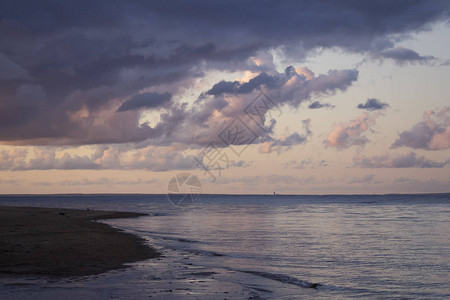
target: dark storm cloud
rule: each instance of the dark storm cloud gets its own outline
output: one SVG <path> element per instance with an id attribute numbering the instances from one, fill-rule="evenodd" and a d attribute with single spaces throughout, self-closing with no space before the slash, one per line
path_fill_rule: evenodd
<path id="1" fill-rule="evenodd" d="M 134 96 L 125 102 L 119 107 L 118 111 L 122 111 L 133 110 L 144 108 L 154 108 L 162 106 L 168 103 L 171 99 L 171 95 L 168 93 L 161 94 L 157 93 L 145 93 L 139 94 Z"/>
<path id="2" fill-rule="evenodd" d="M 20 78 L 24 79 L 28 77 L 26 70 L 21 67 L 12 61 L 7 57 L 1 53 L 0 54 L 0 80 L 20 79 Z"/>
<path id="3" fill-rule="evenodd" d="M 250 93 L 259 87 L 263 85 L 270 89 L 272 89 L 280 86 L 282 82 L 281 82 L 280 78 L 273 76 L 268 75 L 268 74 L 263 72 L 259 75 L 245 83 L 241 84 L 237 81 L 231 82 L 222 81 L 214 85 L 213 88 L 208 91 L 207 90 L 207 94 L 212 95 L 216 95 L 228 93 L 231 94 L 237 94 Z"/>
<path id="4" fill-rule="evenodd" d="M 368 98 L 365 104 L 361 103 L 357 105 L 357 108 L 362 109 L 369 110 L 367 111 L 381 110 L 385 108 L 389 107 L 389 105 L 388 103 L 384 103 L 375 98 Z"/>
<path id="5" fill-rule="evenodd" d="M 389 37 L 393 35 L 400 36 L 427 29 L 430 23 L 449 18 L 449 1 L 373 1 L 369 2 L 349 1 L 223 1 L 128 1 L 110 0 L 52 1 L 48 0 L 34 1 L 14 0 L 0 3 L 0 93 L 0 142 L 14 144 L 54 144 L 58 145 L 139 142 L 173 136 L 175 127 L 193 115 L 207 119 L 209 114 L 198 110 L 192 111 L 182 106 L 172 106 L 161 117 L 161 123 L 152 127 L 139 123 L 140 111 L 130 108 L 149 107 L 150 103 L 135 101 L 122 103 L 145 90 L 149 91 L 162 85 L 170 87 L 167 91 L 174 96 L 182 90 L 194 86 L 196 78 L 202 77 L 209 71 L 252 71 L 260 74 L 246 83 L 224 81 L 211 88 L 206 95 L 219 97 L 225 93 L 236 95 L 246 95 L 263 86 L 275 92 L 279 103 L 288 103 L 295 106 L 315 93 L 330 93 L 347 88 L 357 77 L 357 70 L 337 70 L 317 77 L 312 81 L 302 79 L 289 68 L 284 75 L 273 74 L 273 68 L 263 65 L 249 63 L 249 58 L 270 49 L 280 48 L 285 56 L 303 59 L 316 48 L 340 48 L 344 51 L 363 54 L 377 58 L 389 58 L 401 64 L 409 62 L 423 62 L 432 59 L 408 49 L 401 48 Z M 279 91 L 292 76 L 297 77 L 297 88 Z M 34 93 L 35 99 L 29 99 L 29 93 Z M 217 99 L 216 104 L 226 105 Z"/>
<path id="6" fill-rule="evenodd" d="M 322 74 L 316 77 L 311 76 L 308 80 L 305 75 L 298 73 L 291 65 L 285 69 L 284 73 L 273 72 L 272 76 L 264 72 L 246 82 L 240 82 L 236 81 L 232 82 L 222 81 L 216 84 L 204 94 L 208 95 L 217 96 L 224 94 L 240 95 L 241 94 L 249 94 L 263 87 L 277 95 L 277 97 L 273 100 L 281 104 L 286 103 L 296 107 L 303 101 L 310 98 L 312 94 L 319 94 L 323 95 L 332 94 L 338 90 L 345 91 L 351 84 L 357 80 L 359 72 L 355 69 L 343 70 L 329 70 L 327 74 Z"/>

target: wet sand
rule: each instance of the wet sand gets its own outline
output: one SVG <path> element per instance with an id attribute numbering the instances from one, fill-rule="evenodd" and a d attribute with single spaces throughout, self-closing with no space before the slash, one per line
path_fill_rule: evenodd
<path id="1" fill-rule="evenodd" d="M 71 276 L 100 274 L 109 270 L 123 268 L 125 263 L 129 263 L 156 257 L 160 255 L 155 250 L 144 244 L 144 240 L 136 236 L 95 221 L 101 219 L 124 218 L 131 218 L 145 215 L 140 213 L 44 208 L 2 206 L 0 210 L 0 274 L 37 274 L 55 276 Z"/>

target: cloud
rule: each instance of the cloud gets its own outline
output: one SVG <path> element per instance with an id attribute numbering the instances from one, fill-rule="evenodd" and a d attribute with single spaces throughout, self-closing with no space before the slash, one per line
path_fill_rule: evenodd
<path id="1" fill-rule="evenodd" d="M 319 167 L 326 167 L 328 164 L 326 160 L 322 160 L 315 162 L 314 162 L 310 159 L 306 159 L 299 161 L 291 160 L 285 163 L 283 163 L 283 167 L 287 168 L 300 169 L 308 169 L 306 168 L 313 169 Z"/>
<path id="2" fill-rule="evenodd" d="M 57 152 L 54 148 L 42 147 L 34 147 L 32 153 L 26 148 L 16 148 L 0 151 L 0 170 L 24 171 L 27 170 L 125 170 L 138 169 L 159 172 L 171 170 L 184 170 L 197 168 L 194 155 L 186 155 L 172 147 L 158 147 L 150 146 L 138 149 L 131 149 L 116 147 L 101 146 L 95 147 L 95 151 L 89 151 L 91 154 L 81 155 L 71 154 L 63 150 Z"/>
<path id="3" fill-rule="evenodd" d="M 356 167 L 369 168 L 442 168 L 450 163 L 450 158 L 443 162 L 439 162 L 427 159 L 423 156 L 418 156 L 413 152 L 411 151 L 406 153 L 398 155 L 392 155 L 386 154 L 381 156 L 363 157 L 358 156 L 354 158 L 354 164 Z"/>
<path id="4" fill-rule="evenodd" d="M 78 149 L 73 149 L 69 152 L 64 147 L 57 150 L 53 147 L 13 147 L 9 149 L 0 151 L 0 170 L 22 171 L 35 170 L 147 170 L 155 172 L 162 172 L 172 170 L 194 170 L 199 168 L 199 161 L 204 160 L 203 156 L 199 158 L 192 154 L 185 153 L 183 150 L 186 146 L 171 146 L 167 147 L 163 146 L 149 146 L 136 149 L 120 145 L 114 146 L 100 146 Z M 227 168 L 231 167 L 242 168 L 251 166 L 252 162 L 248 162 L 243 160 L 234 160 L 230 159 Z M 69 153 L 71 152 L 85 152 L 85 155 L 80 155 Z"/>
<path id="5" fill-rule="evenodd" d="M 308 137 L 312 135 L 311 126 L 311 119 L 302 120 L 303 127 L 305 131 L 305 135 L 301 135 L 298 133 L 294 133 L 289 135 L 285 135 L 279 139 L 275 139 L 271 138 L 271 140 L 261 143 L 259 150 L 260 153 L 270 153 L 276 151 L 279 155 L 283 151 L 287 151 L 291 149 L 292 146 L 298 145 L 302 144 L 306 142 Z"/>
<path id="6" fill-rule="evenodd" d="M 399 177 L 393 181 L 392 187 L 396 190 L 402 190 L 406 193 L 448 193 L 450 184 L 450 180 L 432 178 L 424 180 L 420 180 L 413 178 L 403 177 Z"/>
<path id="7" fill-rule="evenodd" d="M 57 182 L 41 181 L 35 182 L 36 185 L 41 186 L 51 186 L 55 185 L 64 186 L 78 186 L 99 185 L 113 185 L 114 181 L 104 177 L 97 179 L 93 179 L 93 180 L 85 178 L 81 180 L 66 180 Z"/>
<path id="8" fill-rule="evenodd" d="M 360 103 L 360 104 L 357 105 L 357 108 L 362 109 L 369 110 L 367 111 L 381 110 L 386 108 L 390 106 L 389 105 L 388 103 L 384 103 L 375 98 L 368 98 L 365 104 Z"/>
<path id="9" fill-rule="evenodd" d="M 0 185 L 18 185 L 22 183 L 23 181 L 24 180 L 9 179 L 5 180 L 0 178 Z"/>
<path id="10" fill-rule="evenodd" d="M 229 167 L 233 167 L 244 168 L 248 167 L 252 165 L 252 161 L 248 162 L 247 162 L 243 160 L 241 160 L 234 162 L 234 161 L 229 164 Z"/>
<path id="11" fill-rule="evenodd" d="M 101 109 L 94 109 L 86 103 L 78 107 L 78 99 L 101 97 L 108 90 L 103 88 L 88 93 L 82 92 L 77 92 L 71 95 L 71 102 L 77 103 L 76 108 L 65 112 L 42 110 L 47 118 L 39 117 L 37 108 L 33 110 L 27 109 L 23 117 L 31 113 L 26 126 L 20 126 L 16 128 L 9 126 L 0 127 L 0 134 L 7 143 L 18 145 L 78 145 L 143 142 L 147 140 L 149 144 L 158 145 L 168 145 L 175 143 L 205 145 L 218 138 L 220 131 L 236 117 L 246 117 L 245 107 L 252 104 L 258 94 L 253 88 L 241 88 L 249 85 L 254 86 L 253 79 L 239 83 L 240 88 L 232 95 L 225 96 L 221 94 L 213 95 L 203 92 L 194 104 L 169 102 L 169 94 L 150 93 L 140 94 L 122 102 L 113 102 L 108 106 Z M 293 106 L 297 106 L 303 101 L 315 95 L 328 95 L 340 90 L 345 90 L 357 79 L 358 71 L 354 70 L 331 70 L 326 74 L 322 74 L 316 77 L 299 74 L 290 66 L 285 73 L 279 73 L 272 69 L 273 75 L 266 75 L 275 78 L 276 85 L 270 85 L 268 90 L 273 96 L 272 107 L 286 103 Z M 160 123 L 151 126 L 147 123 L 140 123 L 140 113 L 138 108 L 153 107 L 159 104 L 163 109 L 160 115 Z M 1 120 L 7 123 L 9 119 L 15 116 L 5 110 L 5 118 Z M 266 87 L 258 81 L 257 88 Z M 257 128 L 251 128 L 256 132 L 265 133 Z M 265 115 L 260 126 L 265 126 Z M 181 132 L 175 129 L 184 128 Z M 196 132 L 196 136 L 191 135 Z"/>
<path id="12" fill-rule="evenodd" d="M 52 182 L 46 181 L 35 182 L 34 185 L 47 186 L 76 186 L 99 185 L 106 185 L 110 186 L 125 185 L 146 185 L 151 184 L 157 182 L 157 179 L 146 180 L 142 180 L 140 177 L 135 180 L 117 180 L 103 177 L 98 179 L 92 179 L 84 178 L 81 180 L 68 180 Z"/>
<path id="13" fill-rule="evenodd" d="M 187 170 L 196 168 L 196 161 L 194 155 L 184 155 L 178 151 L 169 148 L 159 147 L 149 147 L 140 150 L 133 154 L 132 160 L 123 163 L 127 169 L 144 169 L 153 171 L 157 172 L 161 172 L 171 170 Z"/>
<path id="14" fill-rule="evenodd" d="M 302 144 L 306 142 L 307 137 L 299 134 L 298 133 L 294 133 L 292 134 L 269 142 L 265 142 L 260 145 L 259 152 L 262 153 L 270 153 L 275 149 L 277 149 L 277 152 L 281 152 L 283 148 L 284 152 L 285 151 L 289 149 L 293 146 Z"/>
<path id="15" fill-rule="evenodd" d="M 220 80 L 204 94 L 209 100 L 221 105 L 232 95 L 245 97 L 260 88 L 266 88 L 280 104 L 295 106 L 314 95 L 327 95 L 347 89 L 357 78 L 358 70 L 332 70 L 328 73 L 312 78 L 310 73 L 290 68 L 283 74 L 276 73 L 272 63 L 267 58 L 274 48 L 282 57 L 303 60 L 318 49 L 339 49 L 348 53 L 357 53 L 377 58 L 389 58 L 399 62 L 424 62 L 429 59 L 409 49 L 400 49 L 392 37 L 405 37 L 409 34 L 424 30 L 432 23 L 448 19 L 449 1 L 420 1 L 372 2 L 361 5 L 356 2 L 305 1 L 269 2 L 258 3 L 237 1 L 215 2 L 197 0 L 187 3 L 180 1 L 145 1 L 130 3 L 115 0 L 107 5 L 101 0 L 61 3 L 45 0 L 34 3 L 19 0 L 1 2 L 0 9 L 2 40 L 0 47 L 0 89 L 0 142 L 13 145 L 78 145 L 134 143 L 171 144 L 177 137 L 174 128 L 180 124 L 204 127 L 212 125 L 198 121 L 210 117 L 209 102 L 201 107 L 191 107 L 179 100 L 184 92 L 195 87 L 198 79 L 216 72 L 247 72 L 258 73 L 255 77 L 244 82 Z M 133 98 L 146 93 L 160 93 L 169 92 L 177 102 L 166 102 L 160 124 L 153 126 L 141 123 L 140 108 L 154 107 L 158 101 Z M 27 85 L 33 85 L 42 98 L 37 101 L 14 101 Z M 203 136 L 207 132 L 200 132 L 196 143 L 213 138 Z M 225 105 L 223 114 L 231 113 L 231 105 Z"/>
<path id="16" fill-rule="evenodd" d="M 13 149 L 0 151 L 0 170 L 37 170 L 60 169 L 68 170 L 79 169 L 100 169 L 100 166 L 94 162 L 95 157 L 72 155 L 65 153 L 60 157 L 56 157 L 56 153 L 53 149 L 35 148 L 32 154 L 32 158 L 28 158 L 30 155 L 28 149 L 22 148 L 15 148 Z"/>
<path id="17" fill-rule="evenodd" d="M 218 178 L 215 184 L 230 184 L 230 183 L 243 185 L 250 186 L 254 186 L 263 184 L 269 186 L 280 188 L 285 187 L 289 188 L 293 186 L 314 184 L 318 182 L 315 177 L 311 176 L 304 178 L 294 176 L 286 175 L 276 175 L 260 176 L 246 176 L 235 178 L 222 177 Z"/>
<path id="18" fill-rule="evenodd" d="M 382 52 L 382 56 L 385 58 L 389 58 L 394 60 L 397 64 L 402 65 L 406 63 L 428 63 L 433 61 L 437 59 L 436 58 L 432 56 L 422 56 L 413 50 L 401 47 L 398 47 L 394 48 L 388 49 Z"/>
<path id="19" fill-rule="evenodd" d="M 325 108 L 323 107 L 328 108 L 334 108 L 335 106 L 328 103 L 322 103 L 318 101 L 316 101 L 312 103 L 307 107 L 310 109 L 314 109 Z"/>
<path id="20" fill-rule="evenodd" d="M 362 184 L 375 183 L 379 183 L 374 181 L 374 174 L 370 174 L 360 177 L 353 177 L 349 182 L 349 184 Z"/>
<path id="21" fill-rule="evenodd" d="M 342 70 L 329 70 L 327 74 L 322 74 L 316 77 L 308 68 L 298 68 L 298 71 L 292 66 L 288 66 L 282 74 L 272 70 L 273 75 L 262 73 L 251 79 L 246 82 L 240 82 L 236 81 L 232 82 L 222 81 L 216 84 L 209 90 L 205 93 L 208 95 L 218 96 L 224 94 L 229 94 L 236 95 L 253 93 L 257 88 L 264 87 L 271 94 L 276 95 L 272 98 L 280 104 L 286 103 L 296 107 L 303 101 L 309 99 L 313 95 L 327 95 L 335 93 L 337 91 L 345 91 L 351 84 L 357 80 L 358 75 L 358 71 L 354 69 Z M 308 77 L 303 74 L 304 70 L 309 71 Z"/>
<path id="22" fill-rule="evenodd" d="M 22 148 L 12 148 L 12 149 L 0 151 L 0 170 L 7 170 L 20 169 L 24 168 L 25 164 L 25 160 L 27 156 L 27 150 Z"/>
<path id="23" fill-rule="evenodd" d="M 28 78 L 28 76 L 27 71 L 20 66 L 15 63 L 6 56 L 0 52 L 0 64 L 3 68 L 0 68 L 0 80 L 24 79 Z"/>
<path id="24" fill-rule="evenodd" d="M 211 89 L 207 90 L 201 94 L 192 106 L 185 105 L 177 106 L 176 111 L 172 105 L 166 113 L 161 114 L 161 122 L 151 129 L 155 136 L 150 143 L 154 145 L 168 145 L 176 143 L 205 146 L 212 143 L 220 147 L 227 147 L 230 143 L 235 145 L 244 140 L 243 144 L 259 144 L 267 142 L 267 151 L 270 151 L 270 145 L 286 148 L 290 145 L 299 144 L 305 141 L 304 137 L 299 134 L 286 135 L 280 140 L 273 136 L 273 130 L 276 124 L 275 118 L 282 116 L 281 104 L 285 104 L 296 107 L 305 100 L 310 98 L 314 95 L 330 94 L 348 88 L 356 79 L 358 72 L 353 70 L 330 71 L 326 74 L 316 76 L 312 74 L 307 77 L 299 73 L 292 67 L 288 67 L 285 72 L 280 73 L 275 70 L 271 70 L 271 76 L 277 84 L 268 88 L 264 85 L 258 85 L 257 89 L 266 92 L 248 90 L 242 91 L 241 87 L 250 83 L 256 77 L 238 82 L 238 88 L 225 91 L 221 88 L 216 90 L 217 84 L 213 85 L 214 95 L 207 94 Z M 248 133 L 246 137 L 227 142 L 223 138 L 224 131 L 238 128 L 239 133 L 243 131 Z M 312 133 L 308 128 L 307 135 Z"/>
<path id="25" fill-rule="evenodd" d="M 171 95 L 168 93 L 161 94 L 157 93 L 145 93 L 139 94 L 134 96 L 122 103 L 118 110 L 119 112 L 138 109 L 147 108 L 146 109 L 159 107 L 167 104 L 171 99 Z"/>
<path id="26" fill-rule="evenodd" d="M 247 82 L 242 84 L 237 81 L 231 82 L 221 81 L 213 86 L 210 90 L 206 92 L 209 95 L 218 95 L 227 93 L 230 94 L 237 94 L 250 93 L 259 87 L 264 85 L 266 88 L 271 89 L 279 87 L 283 83 L 281 78 L 277 76 L 271 76 L 264 72 L 251 79 Z"/>
<path id="27" fill-rule="evenodd" d="M 409 130 L 404 131 L 400 133 L 396 141 L 391 146 L 393 149 L 405 146 L 415 149 L 436 150 L 444 150 L 450 148 L 450 107 L 445 107 L 436 112 L 431 110 L 425 112 L 423 115 L 424 120 L 416 124 Z"/>
<path id="28" fill-rule="evenodd" d="M 369 140 L 362 134 L 365 132 L 372 126 L 375 125 L 375 115 L 367 113 L 365 113 L 347 123 L 342 123 L 336 126 L 328 135 L 327 139 L 324 143 L 329 147 L 334 147 L 340 150 L 353 146 L 364 146 Z"/>

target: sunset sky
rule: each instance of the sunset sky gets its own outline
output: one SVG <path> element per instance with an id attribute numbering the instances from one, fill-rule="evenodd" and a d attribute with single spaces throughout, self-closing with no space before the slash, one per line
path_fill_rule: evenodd
<path id="1" fill-rule="evenodd" d="M 100 1 L 45 1 L 2 1 L 0 5 L 0 193 L 165 193 L 170 179 L 178 173 L 192 173 L 200 178 L 204 193 L 251 193 L 322 194 L 450 192 L 450 1 Z"/>

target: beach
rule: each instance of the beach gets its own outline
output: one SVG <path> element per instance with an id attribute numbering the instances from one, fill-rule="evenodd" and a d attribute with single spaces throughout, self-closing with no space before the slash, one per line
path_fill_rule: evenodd
<path id="1" fill-rule="evenodd" d="M 125 218 L 133 218 L 146 215 L 141 213 L 87 210 L 50 208 L 1 206 L 0 211 L 0 274 L 35 274 L 55 276 L 72 276 L 100 274 L 109 270 L 124 268 L 125 264 L 152 258 L 158 257 L 159 253 L 145 244 L 143 239 L 110 226 L 96 221 L 102 219 Z"/>

